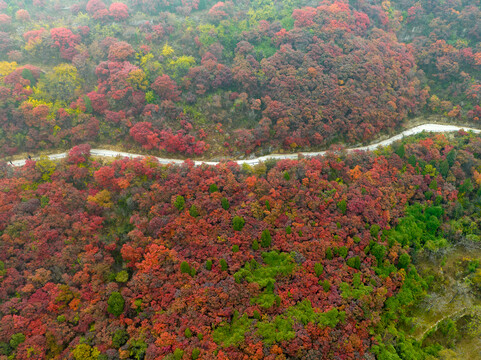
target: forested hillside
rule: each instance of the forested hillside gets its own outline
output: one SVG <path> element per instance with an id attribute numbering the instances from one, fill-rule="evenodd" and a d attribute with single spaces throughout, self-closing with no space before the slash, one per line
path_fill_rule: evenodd
<path id="1" fill-rule="evenodd" d="M 413 116 L 440 114 L 455 122 L 478 124 L 481 113 L 481 48 L 479 43 L 481 14 L 479 0 L 421 1 L 305 0 L 268 0 L 215 2 L 208 0 L 157 1 L 133 0 L 125 2 L 20 0 L 8 2 L 1 0 L 0 8 L 0 150 L 6 155 L 69 147 L 86 142 L 188 157 L 233 157 L 251 153 L 328 147 L 333 142 L 355 143 L 371 141 L 380 134 L 398 131 Z"/>
<path id="2" fill-rule="evenodd" d="M 341 359 L 390 360 L 479 359 L 481 346 L 481 137 L 465 131 L 437 135 L 421 133 L 371 152 L 344 150 L 354 145 L 365 144 L 431 117 L 460 126 L 479 127 L 481 114 L 481 0 L 245 0 L 220 2 L 209 0 L 11 0 L 0 0 L 0 360 L 154 360 Z M 240 165 L 231 159 L 330 148 L 324 156 L 261 162 L 254 166 Z M 90 154 L 93 146 L 146 155 L 142 158 L 108 160 Z M 64 151 L 69 156 L 57 162 L 39 154 Z M 160 164 L 155 156 L 188 160 L 180 164 Z M 190 159 L 220 161 L 196 166 Z M 26 159 L 26 166 L 14 166 L 14 159 Z"/>
<path id="3" fill-rule="evenodd" d="M 470 313 L 440 329 L 434 328 L 423 343 L 416 336 L 416 319 L 412 313 L 443 280 L 438 268 L 420 277 L 416 269 L 422 257 L 440 258 L 451 247 L 468 241 L 476 246 L 480 240 L 479 219 L 481 138 L 461 132 L 449 141 L 444 135 L 420 136 L 375 153 L 330 153 L 324 157 L 293 161 L 289 160 L 240 167 L 231 161 L 217 166 L 161 165 L 151 158 L 115 161 L 107 165 L 90 158 L 88 144 L 72 148 L 67 159 L 58 163 L 44 159 L 16 169 L 2 163 L 0 186 L 0 353 L 15 359 L 319 359 L 358 359 L 375 353 L 379 359 L 431 359 L 444 354 L 460 339 L 478 339 L 480 316 Z M 459 268 L 470 280 L 469 295 L 478 300 L 481 275 L 478 262 L 465 257 Z"/>

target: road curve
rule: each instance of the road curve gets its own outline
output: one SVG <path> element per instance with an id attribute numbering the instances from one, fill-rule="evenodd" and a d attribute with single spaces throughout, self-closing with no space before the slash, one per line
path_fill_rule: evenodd
<path id="1" fill-rule="evenodd" d="M 386 146 L 406 136 L 414 135 L 424 131 L 429 132 L 452 132 L 461 130 L 470 131 L 477 133 L 481 133 L 480 129 L 469 128 L 460 126 L 429 123 L 410 128 L 388 139 L 375 143 L 366 146 L 346 149 L 348 151 L 370 151 L 382 146 Z M 261 162 L 271 159 L 281 160 L 282 159 L 297 159 L 299 155 L 308 156 L 317 156 L 324 155 L 326 151 L 318 152 L 302 152 L 290 154 L 271 154 L 252 159 L 238 160 L 233 160 L 239 164 L 255 165 Z M 137 154 L 101 149 L 91 149 L 91 155 L 106 157 L 122 157 L 135 158 L 147 156 L 148 155 Z M 174 159 L 155 157 L 162 164 L 167 164 L 171 163 L 180 164 L 185 160 L 178 159 Z M 58 160 L 67 157 L 68 153 L 63 151 L 63 153 L 47 155 L 50 160 Z M 219 163 L 215 161 L 194 161 L 196 166 L 202 164 L 215 165 Z M 26 160 L 11 161 L 14 166 L 25 166 Z"/>

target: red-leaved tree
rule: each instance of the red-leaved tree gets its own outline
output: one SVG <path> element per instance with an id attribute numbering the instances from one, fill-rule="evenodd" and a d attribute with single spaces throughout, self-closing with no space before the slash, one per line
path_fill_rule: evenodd
<path id="1" fill-rule="evenodd" d="M 116 20 L 123 20 L 129 17 L 128 7 L 126 4 L 115 2 L 117 3 L 112 3 L 109 8 L 110 14 L 111 17 Z"/>
<path id="2" fill-rule="evenodd" d="M 154 91 L 158 94 L 160 98 L 164 100 L 179 101 L 180 99 L 179 97 L 182 92 L 178 90 L 176 82 L 170 78 L 167 74 L 163 75 L 158 77 L 155 81 L 151 86 Z"/>

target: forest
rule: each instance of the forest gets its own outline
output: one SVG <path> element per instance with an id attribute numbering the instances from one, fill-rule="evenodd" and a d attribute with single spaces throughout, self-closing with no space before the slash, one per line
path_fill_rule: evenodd
<path id="1" fill-rule="evenodd" d="M 108 163 L 91 157 L 89 144 L 75 146 L 64 161 L 54 162 L 45 157 L 14 169 L 5 162 L 0 165 L 0 340 L 0 359 L 359 359 L 370 354 L 380 359 L 457 359 L 452 354 L 463 350 L 462 340 L 480 341 L 481 312 L 472 306 L 457 319 L 447 318 L 420 336 L 415 312 L 433 305 L 429 297 L 446 283 L 450 271 L 445 259 L 451 249 L 469 244 L 478 250 L 481 237 L 479 213 L 481 205 L 481 137 L 461 131 L 452 136 L 420 134 L 373 153 L 334 151 L 323 157 L 266 162 L 254 167 L 228 162 L 215 166 L 194 166 L 190 160 L 181 165 L 160 165 L 154 158 L 120 159 Z M 479 259 L 469 257 L 470 251 L 457 261 L 452 275 L 462 279 L 466 292 L 458 297 L 481 302 L 481 268 Z M 440 264 L 432 269 L 423 268 L 423 257 Z"/>
<path id="2" fill-rule="evenodd" d="M 477 125 L 481 115 L 481 27 L 480 0 L 412 1 L 322 0 L 252 0 L 217 2 L 206 0 L 131 0 L 124 3 L 95 0 L 84 1 L 0 0 L 0 151 L 7 156 L 70 148 L 87 142 L 156 154 L 203 158 L 228 158 L 275 151 L 293 151 L 326 148 L 335 143 L 355 144 L 368 142 L 409 125 L 411 120 L 431 115 L 443 116 L 445 121 Z"/>
<path id="3" fill-rule="evenodd" d="M 370 152 L 346 150 L 353 145 L 367 144 L 432 118 L 449 124 L 481 128 L 481 0 L 242 0 L 230 1 L 192 0 L 0 0 L 0 360 L 155 360 L 261 360 L 327 359 L 430 360 L 480 359 L 481 346 L 481 136 L 464 130 L 444 134 L 420 133 Z M 293 153 L 327 149 L 324 156 L 265 161 L 252 166 L 233 161 L 273 153 Z M 94 147 L 144 154 L 143 158 L 110 160 L 90 154 Z M 155 156 L 183 160 L 182 164 L 161 164 Z M 219 161 L 218 165 L 195 165 L 192 159 Z M 66 158 L 54 161 L 45 154 L 67 152 Z M 12 166 L 15 159 L 27 159 L 25 166 Z"/>

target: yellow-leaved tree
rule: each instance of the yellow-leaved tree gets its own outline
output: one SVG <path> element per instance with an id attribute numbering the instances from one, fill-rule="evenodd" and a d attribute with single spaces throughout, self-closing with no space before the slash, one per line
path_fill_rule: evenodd
<path id="1" fill-rule="evenodd" d="M 0 61 L 0 80 L 3 80 L 3 78 L 13 72 L 18 66 L 19 65 L 15 62 Z"/>
<path id="2" fill-rule="evenodd" d="M 142 69 L 138 69 L 130 72 L 127 81 L 133 88 L 135 90 L 146 90 L 148 85 L 148 81 L 147 81 L 145 73 Z"/>
<path id="3" fill-rule="evenodd" d="M 33 97 L 37 99 L 41 99 L 53 102 L 60 102 L 64 104 L 68 104 L 77 97 L 80 93 L 81 86 L 83 81 L 78 75 L 77 69 L 73 65 L 67 64 L 60 64 L 44 77 L 40 79 L 34 93 Z"/>

